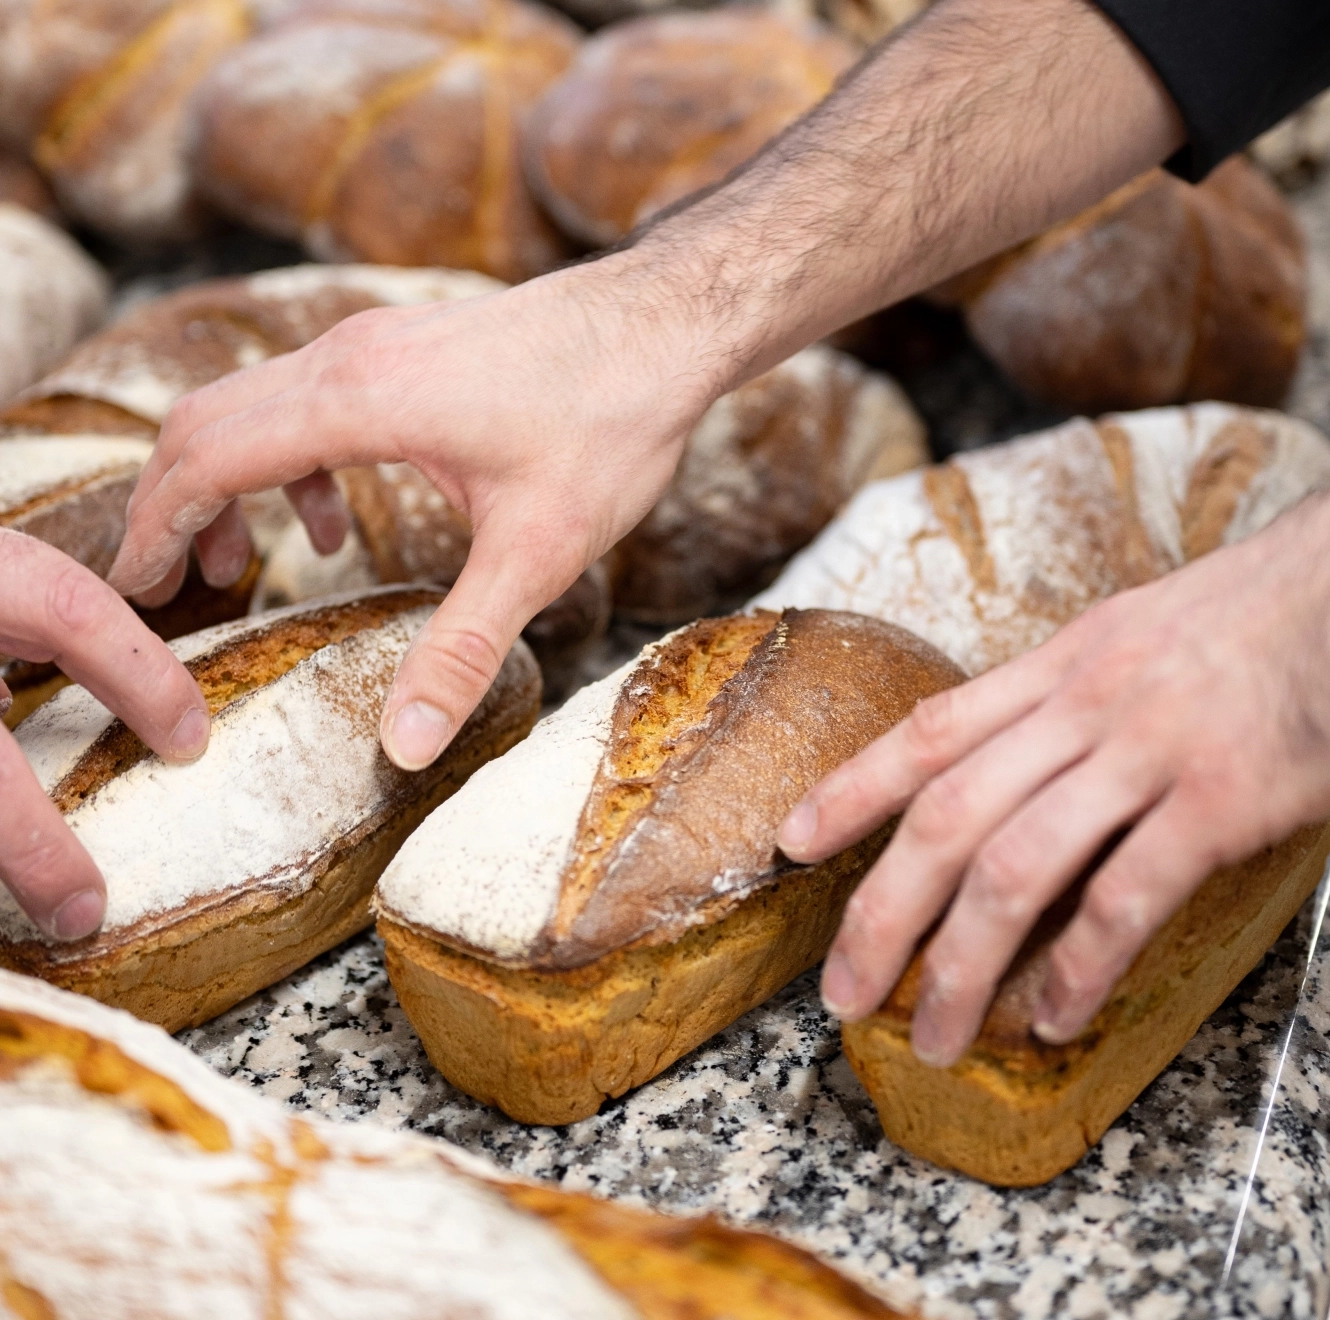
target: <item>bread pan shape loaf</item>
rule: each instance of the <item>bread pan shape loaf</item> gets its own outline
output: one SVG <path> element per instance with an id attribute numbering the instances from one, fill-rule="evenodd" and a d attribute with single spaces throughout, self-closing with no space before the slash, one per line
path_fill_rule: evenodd
<path id="1" fill-rule="evenodd" d="M 867 488 L 756 602 L 761 605 L 857 609 L 908 626 L 974 675 L 1032 648 L 1091 605 L 1255 532 L 1315 490 L 1330 488 L 1330 444 L 1311 427 L 1277 413 L 1207 404 L 1084 419 Z M 846 1054 L 873 1098 L 888 1138 L 918 1155 L 999 1185 L 1037 1185 L 1074 1164 L 1169 1061 L 1265 952 L 1315 887 L 1330 849 L 1330 831 L 1310 827 L 1211 878 L 1141 952 L 1088 1032 L 1068 1047 L 1048 1047 L 1032 1036 L 1029 1025 L 1051 942 L 1075 905 L 1075 893 L 1044 916 L 1004 981 L 973 1049 L 951 1069 L 933 1070 L 915 1060 L 908 1042 L 922 952 L 877 1015 L 842 1030 Z"/>
<path id="2" fill-rule="evenodd" d="M 788 611 L 705 619 L 673 633 L 613 675 L 579 692 L 511 754 L 479 773 L 463 792 L 431 816 L 384 873 L 374 902 L 392 982 L 433 1063 L 457 1087 L 524 1122 L 565 1123 L 594 1114 L 603 1101 L 647 1080 L 822 958 L 845 901 L 884 842 L 885 830 L 816 868 L 791 865 L 775 850 L 775 828 L 808 786 L 909 713 L 916 701 L 961 679 L 960 671 L 932 648 L 891 625 L 845 613 Z"/>
<path id="3" fill-rule="evenodd" d="M 444 1142 L 353 1124 L 292 1116 L 276 1103 L 217 1075 L 154 1026 L 31 979 L 0 971 L 0 1314 L 81 1320 L 195 1320 L 199 1317 L 320 1317 L 324 1320 L 534 1320 L 889 1320 L 900 1315 L 798 1247 L 710 1220 L 675 1218 L 523 1182 Z"/>
<path id="4" fill-rule="evenodd" d="M 66 945 L 46 941 L 6 893 L 0 893 L 0 965 L 79 991 L 173 1030 L 207 1020 L 365 926 L 373 883 L 409 832 L 483 764 L 525 736 L 539 711 L 540 674 L 524 644 L 513 649 L 489 694 L 439 761 L 420 775 L 405 774 L 389 764 L 378 743 L 378 722 L 383 700 L 411 639 L 442 597 L 435 590 L 389 589 L 280 611 L 191 636 L 174 645 L 198 681 L 213 713 L 212 740 L 204 756 L 188 766 L 165 765 L 84 689 L 68 687 L 17 728 L 16 737 L 42 783 L 107 879 L 107 916 L 100 933 Z"/>

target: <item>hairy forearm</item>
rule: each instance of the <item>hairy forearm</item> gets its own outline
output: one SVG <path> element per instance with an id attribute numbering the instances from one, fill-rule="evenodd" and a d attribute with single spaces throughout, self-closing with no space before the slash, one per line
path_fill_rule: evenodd
<path id="1" fill-rule="evenodd" d="M 714 393 L 723 392 L 842 325 L 937 282 L 1083 208 L 1170 154 L 1183 141 L 1182 121 L 1157 79 L 1112 24 L 1084 0 L 943 0 L 920 20 L 868 54 L 827 101 L 775 141 L 730 181 L 650 223 L 604 263 L 648 315 L 685 325 L 694 363 Z"/>

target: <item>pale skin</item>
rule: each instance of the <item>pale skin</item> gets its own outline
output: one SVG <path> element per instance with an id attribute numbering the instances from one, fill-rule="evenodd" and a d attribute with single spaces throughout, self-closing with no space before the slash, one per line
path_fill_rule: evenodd
<path id="1" fill-rule="evenodd" d="M 430 763 L 480 698 L 525 622 L 640 519 L 669 479 L 688 431 L 712 400 L 834 328 L 929 285 L 1078 211 L 1181 146 L 1184 130 L 1166 93 L 1117 31 L 1083 0 L 944 0 L 900 38 L 872 53 L 837 93 L 724 186 L 652 225 L 624 250 L 466 305 L 364 312 L 306 349 L 204 388 L 174 408 L 140 486 L 112 583 L 151 602 L 173 592 L 192 539 L 210 581 L 232 581 L 249 553 L 236 495 L 301 480 L 317 544 L 334 545 L 345 523 L 320 471 L 348 464 L 410 460 L 472 519 L 476 541 L 464 574 L 405 659 L 381 717 L 385 751 L 406 769 Z M 968 1047 L 1003 968 L 1036 916 L 1119 828 L 1128 831 L 1057 944 L 1036 1027 L 1050 1041 L 1074 1037 L 1147 936 L 1211 868 L 1330 810 L 1330 692 L 1320 677 L 1329 580 L 1330 510 L 1311 501 L 1256 538 L 1097 608 L 1034 653 L 919 707 L 912 717 L 813 789 L 780 828 L 779 843 L 796 861 L 825 857 L 904 809 L 898 835 L 854 897 L 824 973 L 823 996 L 847 1020 L 872 1012 L 939 915 L 913 1038 L 921 1059 L 945 1066 Z"/>

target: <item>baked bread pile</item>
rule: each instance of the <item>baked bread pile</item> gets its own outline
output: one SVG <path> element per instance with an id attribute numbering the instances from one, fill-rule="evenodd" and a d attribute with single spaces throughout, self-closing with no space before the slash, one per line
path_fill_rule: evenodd
<path id="1" fill-rule="evenodd" d="M 884 842 L 885 833 L 815 868 L 789 866 L 771 843 L 784 813 L 820 776 L 909 712 L 918 698 L 1026 651 L 1097 601 L 1255 531 L 1312 490 L 1330 487 L 1330 445 L 1311 428 L 1275 414 L 1208 405 L 1078 422 L 869 487 L 744 615 L 692 624 L 646 650 L 637 662 L 583 691 L 429 818 L 383 874 L 375 902 L 394 986 L 433 1060 L 454 1084 L 524 1121 L 568 1123 L 651 1076 L 822 956 L 850 890 Z M 991 1065 L 980 1053 L 923 1083 L 908 1051 L 909 977 L 886 1012 L 846 1036 L 874 1096 L 890 1136 L 934 1159 L 998 1181 L 1040 1181 L 1080 1157 L 1258 958 L 1315 883 L 1330 837 L 1314 829 L 1211 881 L 1207 897 L 1156 938 L 1087 1039 L 1060 1051 L 1021 1041 L 1045 1066 L 1053 1099 L 1036 1104 L 971 1075 Z M 1194 936 L 1214 894 L 1243 886 L 1244 902 L 1211 913 L 1213 945 Z"/>
<path id="2" fill-rule="evenodd" d="M 708 1219 L 672 1218 L 518 1180 L 444 1142 L 289 1115 L 279 1106 L 217 1076 L 163 1033 L 118 1012 L 25 978 L 0 972 L 0 1316 L 19 1320 L 58 1315 L 63 1320 L 195 1320 L 200 1316 L 321 1316 L 328 1320 L 533 1320 L 778 1320 L 890 1320 L 900 1314 L 797 1247 Z"/>

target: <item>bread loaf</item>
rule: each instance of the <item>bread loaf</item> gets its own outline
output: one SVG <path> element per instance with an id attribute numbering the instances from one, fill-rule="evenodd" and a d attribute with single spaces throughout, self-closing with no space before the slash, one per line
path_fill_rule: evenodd
<path id="1" fill-rule="evenodd" d="M 493 764 L 420 828 L 384 874 L 374 900 L 390 978 L 432 1061 L 455 1086 L 524 1122 L 565 1123 L 593 1114 L 603 1101 L 645 1081 L 819 960 L 834 933 L 843 903 L 883 843 L 882 833 L 814 868 L 789 865 L 774 848 L 775 828 L 806 787 L 910 712 L 915 702 L 962 677 L 940 654 L 898 629 L 854 615 L 795 611 L 703 620 L 674 633 L 612 676 L 581 690 L 510 755 Z"/>
<path id="2" fill-rule="evenodd" d="M 899 1314 L 795 1246 L 706 1219 L 673 1218 L 520 1181 L 445 1142 L 289 1114 L 277 1104 L 218 1076 L 159 1031 L 109 1008 L 0 971 L 0 1317 L 75 1320 L 195 1320 L 199 1317 L 319 1316 L 326 1320 L 685 1320 L 887 1320 Z"/>
<path id="3" fill-rule="evenodd" d="M 702 13 L 672 12 L 628 20 L 599 33 L 586 42 L 568 73 L 547 92 L 529 121 L 524 143 L 527 177 L 538 198 L 567 234 L 594 247 L 614 242 L 657 211 L 688 194 L 716 182 L 757 152 L 770 138 L 830 93 L 837 77 L 853 62 L 854 47 L 827 29 L 788 21 L 766 10 L 734 7 Z"/>
<path id="4" fill-rule="evenodd" d="M 493 688 L 438 763 L 416 776 L 394 769 L 378 746 L 378 721 L 383 700 L 412 636 L 439 602 L 439 592 L 390 588 L 353 599 L 309 605 L 193 635 L 174 645 L 198 681 L 214 715 L 208 753 L 189 766 L 166 766 L 82 688 L 66 688 L 19 726 L 15 734 L 36 774 L 107 879 L 107 915 L 100 933 L 71 944 L 48 943 L 5 892 L 0 892 L 0 963 L 124 1008 L 173 1030 L 205 1020 L 301 965 L 364 925 L 372 883 L 408 833 L 476 768 L 524 737 L 539 709 L 539 674 L 524 645 L 509 655 Z"/>
<path id="5" fill-rule="evenodd" d="M 0 405 L 62 359 L 79 339 L 93 330 L 105 316 L 109 289 L 104 274 L 71 238 L 27 208 L 10 202 L 0 202 L 0 375 Z"/>
<path id="6" fill-rule="evenodd" d="M 234 371 L 306 345 L 347 316 L 375 307 L 458 300 L 494 291 L 502 286 L 475 273 L 432 270 L 399 270 L 365 266 L 326 267 L 310 265 L 268 271 L 242 278 L 204 281 L 139 305 L 83 345 L 0 414 L 0 425 L 13 431 L 67 433 L 86 431 L 154 436 L 172 405 L 185 394 Z"/>
<path id="7" fill-rule="evenodd" d="M 1278 404 L 1293 378 L 1305 334 L 1306 273 L 1302 239 L 1289 204 L 1249 161 L 1235 156 L 1195 187 L 1157 169 L 1128 184 L 1086 212 L 950 283 L 946 292 L 960 300 L 973 338 L 1019 386 L 1037 398 L 1067 409 L 1137 408 L 1192 400 L 1219 399 L 1254 405 Z"/>
<path id="8" fill-rule="evenodd" d="M 282 22 L 220 63 L 199 96 L 200 140 L 196 166 L 200 186 L 222 209 L 254 227 L 302 241 L 320 259 L 469 268 L 517 281 L 551 268 L 568 252 L 528 194 L 520 168 L 519 131 L 532 103 L 573 58 L 578 32 L 564 17 L 525 0 L 296 0 Z"/>
<path id="9" fill-rule="evenodd" d="M 74 436 L 0 440 L 0 526 L 37 537 L 103 577 L 109 569 L 125 531 L 127 504 L 152 445 L 129 437 Z M 168 639 L 244 615 L 260 568 L 255 557 L 235 585 L 222 589 L 208 587 L 194 563 L 178 596 L 165 607 L 137 610 L 149 627 Z M 3 719 L 11 728 L 67 682 L 55 666 L 0 657 L 0 676 L 14 697 Z"/>
<path id="10" fill-rule="evenodd" d="M 792 553 L 807 543 L 864 482 L 906 471 L 927 461 L 926 429 L 904 393 L 890 378 L 866 370 L 847 355 L 816 344 L 717 401 L 690 435 L 674 479 L 646 518 L 616 546 L 610 557 L 615 611 L 621 616 L 648 623 L 677 623 L 735 604 L 769 579 Z"/>
<path id="11" fill-rule="evenodd" d="M 200 213 L 193 198 L 188 158 L 193 94 L 201 78 L 221 54 L 247 37 L 253 23 L 246 0 L 118 0 L 114 3 L 88 3 L 77 0 L 6 0 L 0 7 L 0 130 L 13 148 L 31 154 L 52 184 L 64 210 L 89 226 L 127 242 L 154 242 L 188 236 L 196 231 Z"/>
<path id="12" fill-rule="evenodd" d="M 1306 183 L 1330 158 L 1330 91 L 1322 93 L 1268 131 L 1251 144 L 1250 151 L 1253 158 L 1263 169 L 1286 186 L 1293 187 Z"/>
<path id="13" fill-rule="evenodd" d="M 1277 414 L 1211 404 L 1071 422 L 1050 432 L 954 458 L 946 465 L 868 487 L 756 603 L 766 607 L 855 609 L 910 628 L 973 675 L 1026 651 L 1095 602 L 1253 533 L 1313 490 L 1330 488 L 1330 445 L 1309 426 Z M 1075 907 L 1076 893 L 1046 914 L 1003 981 L 976 1044 L 954 1068 L 936 1071 L 917 1062 L 910 1049 L 909 1026 L 919 986 L 922 949 L 879 1013 L 842 1029 L 846 1054 L 874 1099 L 887 1137 L 915 1153 L 998 1185 L 1041 1183 L 1076 1162 L 1166 1064 L 1260 958 L 1318 883 L 1330 848 L 1330 827 L 1309 827 L 1241 864 L 1216 873 L 1146 946 L 1087 1032 L 1069 1046 L 1045 1046 L 1030 1034 L 1030 1024 L 1052 941 Z"/>

